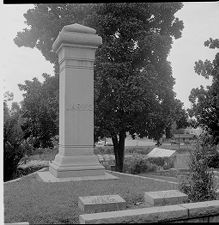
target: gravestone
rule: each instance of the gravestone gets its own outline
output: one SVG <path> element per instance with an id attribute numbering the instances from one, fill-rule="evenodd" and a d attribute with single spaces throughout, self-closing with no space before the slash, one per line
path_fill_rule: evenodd
<path id="1" fill-rule="evenodd" d="M 169 190 L 165 191 L 161 191 L 149 192 L 145 192 L 144 197 L 144 202 L 150 206 L 160 206 L 178 204 L 183 203 L 187 201 L 188 197 L 187 195 L 177 190 Z"/>
<path id="2" fill-rule="evenodd" d="M 175 153 L 176 151 L 175 150 L 171 150 L 159 148 L 154 148 L 154 149 L 150 151 L 147 155 L 147 158 L 151 158 L 164 157 L 172 157 Z"/>
<path id="3" fill-rule="evenodd" d="M 93 154 L 94 142 L 94 75 L 93 66 L 95 58 L 95 52 L 98 46 L 102 44 L 102 38 L 96 34 L 96 30 L 76 23 L 70 25 L 64 26 L 52 46 L 54 52 L 58 53 L 58 57 L 60 72 L 59 79 L 59 151 L 54 160 L 49 163 L 49 171 L 47 175 L 45 171 L 44 174 L 38 174 L 44 181 L 48 180 L 48 182 L 58 182 L 62 180 L 66 181 L 70 178 L 86 178 L 93 177 L 97 180 L 99 176 L 103 179 L 108 179 L 103 166 L 99 162 L 97 157 Z M 108 178 L 111 179 L 117 179 L 113 175 Z"/>
<path id="4" fill-rule="evenodd" d="M 188 170 L 189 168 L 189 166 L 188 166 L 190 154 L 188 152 L 186 153 L 178 153 L 176 154 L 176 158 L 174 163 L 174 167 L 178 170 Z"/>
<path id="5" fill-rule="evenodd" d="M 85 213 L 93 213 L 109 211 L 113 211 L 125 209 L 126 205 L 126 203 L 124 199 L 118 195 L 104 195 L 100 196 L 91 196 L 79 197 L 78 207 Z"/>
<path id="6" fill-rule="evenodd" d="M 177 179 L 179 183 L 183 182 L 184 183 L 188 185 L 189 185 L 188 181 L 189 169 L 189 165 L 190 155 L 187 151 L 186 153 L 177 153 L 176 156 L 174 163 L 174 168 L 176 168 L 177 172 Z"/>

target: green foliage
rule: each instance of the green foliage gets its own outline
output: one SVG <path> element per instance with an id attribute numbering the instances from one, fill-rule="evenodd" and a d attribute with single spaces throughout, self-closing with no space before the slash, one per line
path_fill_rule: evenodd
<path id="1" fill-rule="evenodd" d="M 103 43 L 96 52 L 95 71 L 95 140 L 97 140 L 97 136 L 110 136 L 113 141 L 116 160 L 117 170 L 122 171 L 124 155 L 125 134 L 128 130 L 131 134 L 137 133 L 140 137 L 148 135 L 158 141 L 164 132 L 165 128 L 170 125 L 174 114 L 174 104 L 175 94 L 173 91 L 174 79 L 172 76 L 171 64 L 166 60 L 172 45 L 172 38 L 180 38 L 183 27 L 183 23 L 174 14 L 183 7 L 182 3 L 105 3 L 103 4 L 36 4 L 33 9 L 29 9 L 24 16 L 29 27 L 18 33 L 14 41 L 19 46 L 35 47 L 39 49 L 48 61 L 55 63 L 56 73 L 58 70 L 57 61 L 57 57 L 51 49 L 52 44 L 63 26 L 74 23 L 79 23 L 96 29 L 98 34 L 103 38 Z M 36 132 L 35 136 L 44 144 L 44 140 L 50 136 L 48 128 L 43 125 L 34 119 L 34 125 L 37 129 L 30 128 L 30 133 Z M 27 116 L 29 120 L 33 120 L 33 116 L 31 110 L 27 111 Z M 43 109 L 43 114 L 47 113 L 46 104 L 43 104 Z M 40 98 L 47 100 L 43 94 Z M 40 131 L 47 131 L 45 135 Z M 45 118 L 38 117 L 41 121 Z M 41 127 L 46 128 L 41 130 Z"/>
<path id="2" fill-rule="evenodd" d="M 36 77 L 31 81 L 25 81 L 25 84 L 19 84 L 20 90 L 24 91 L 24 99 L 22 105 L 22 120 L 23 118 L 22 128 L 24 132 L 24 138 L 36 148 L 41 146 L 42 148 L 49 147 L 53 147 L 52 137 L 58 134 L 58 77 L 52 77 L 47 74 L 43 74 L 44 80 L 42 84 Z"/>
<path id="3" fill-rule="evenodd" d="M 208 167 L 213 168 L 219 168 L 219 152 L 217 151 L 213 151 L 213 153 L 211 153 L 208 157 Z"/>
<path id="4" fill-rule="evenodd" d="M 174 158 L 172 157 L 158 157 L 154 158 L 149 158 L 148 160 L 149 162 L 158 166 L 164 169 L 165 170 L 172 168 L 173 168 L 174 164 Z"/>
<path id="5" fill-rule="evenodd" d="M 219 143 L 219 53 L 217 53 L 214 60 L 212 62 L 208 60 L 195 62 L 195 72 L 199 75 L 201 75 L 207 79 L 212 78 L 212 84 L 206 87 L 200 86 L 200 88 L 192 88 L 189 98 L 192 104 L 192 108 L 189 110 L 190 116 L 195 116 L 198 125 L 202 126 L 210 132 L 214 137 L 214 141 L 216 144 Z M 219 39 L 213 39 L 211 38 L 203 44 L 208 47 L 213 49 L 215 48 L 219 48 Z"/>
<path id="6" fill-rule="evenodd" d="M 131 157 L 126 157 L 124 161 L 124 166 L 123 171 L 127 173 L 133 174 L 137 174 L 147 172 L 153 172 L 157 170 L 158 168 L 158 166 L 150 162 L 140 154 L 135 154 Z"/>
<path id="7" fill-rule="evenodd" d="M 114 152 L 113 151 L 113 147 L 109 146 L 104 146 L 102 147 L 95 147 L 94 150 L 94 154 L 113 154 Z"/>
<path id="8" fill-rule="evenodd" d="M 125 150 L 125 154 L 135 154 L 133 153 L 147 155 L 154 147 L 155 146 L 142 147 L 132 146 L 134 147 L 130 146 L 127 147 L 126 145 Z M 101 147 L 95 147 L 94 150 L 94 154 L 112 154 L 114 153 L 113 148 L 112 146 L 105 146 Z"/>
<path id="9" fill-rule="evenodd" d="M 7 105 L 7 101 L 13 100 L 13 96 L 12 95 L 9 99 L 7 94 L 5 95 L 4 104 L 4 130 L 3 134 L 4 140 L 3 139 L 4 158 L 4 181 L 7 181 L 14 178 L 16 176 L 17 166 L 21 158 L 24 156 L 25 150 L 22 146 L 23 137 L 23 133 L 21 129 L 21 124 L 19 107 L 16 112 L 14 109 L 11 113 Z"/>
<path id="10" fill-rule="evenodd" d="M 216 188 L 214 176 L 213 172 L 208 166 L 208 155 L 212 150 L 212 143 L 206 135 L 204 135 L 200 137 L 200 138 L 195 149 L 191 152 L 189 166 L 189 173 L 187 176 L 186 180 L 182 180 L 179 186 L 180 190 L 188 194 L 188 199 L 192 202 L 194 202 L 212 200 L 216 199 Z"/>

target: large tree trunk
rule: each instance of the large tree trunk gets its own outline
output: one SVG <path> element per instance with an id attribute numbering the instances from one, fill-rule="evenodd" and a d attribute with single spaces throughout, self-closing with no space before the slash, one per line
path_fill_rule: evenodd
<path id="1" fill-rule="evenodd" d="M 112 135 L 112 139 L 114 147 L 115 161 L 115 170 L 119 172 L 123 172 L 124 155 L 125 146 L 125 142 L 126 134 L 123 130 L 122 132 L 120 132 L 118 136 L 116 135 Z"/>

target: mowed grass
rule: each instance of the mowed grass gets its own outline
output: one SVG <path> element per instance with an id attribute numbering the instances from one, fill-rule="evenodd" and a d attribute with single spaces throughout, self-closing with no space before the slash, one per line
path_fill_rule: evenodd
<path id="1" fill-rule="evenodd" d="M 117 180 L 86 181 L 85 181 L 54 183 L 45 183 L 37 179 L 37 174 L 32 174 L 16 182 L 8 183 L 4 183 L 4 208 L 5 222 L 9 223 L 26 221 L 32 224 L 52 224 L 56 223 L 61 224 L 72 224 L 79 223 L 79 215 L 83 214 L 78 207 L 78 197 L 81 196 L 104 195 L 109 194 L 118 194 L 126 200 L 127 204 L 127 208 L 136 208 L 136 203 L 143 201 L 144 192 L 149 191 L 167 190 L 172 189 L 177 189 L 177 185 L 174 184 L 156 181 L 149 179 L 144 179 L 136 177 L 132 177 L 124 175 L 114 174 L 121 179 Z"/>

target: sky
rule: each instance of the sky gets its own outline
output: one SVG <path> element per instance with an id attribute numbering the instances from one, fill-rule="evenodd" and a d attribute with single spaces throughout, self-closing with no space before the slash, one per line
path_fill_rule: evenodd
<path id="1" fill-rule="evenodd" d="M 219 2 L 185 2 L 183 8 L 176 13 L 175 15 L 184 22 L 184 27 L 181 38 L 174 40 L 168 59 L 171 63 L 175 82 L 174 90 L 176 93 L 176 97 L 180 99 L 184 104 L 185 108 L 190 108 L 190 103 L 188 99 L 191 89 L 196 87 L 209 85 L 212 82 L 198 75 L 194 71 L 194 62 L 200 59 L 203 60 L 207 59 L 212 60 L 217 52 L 204 46 L 204 42 L 210 38 L 219 38 L 219 30 L 217 25 L 219 24 Z M 25 80 L 32 80 L 35 76 L 41 81 L 43 81 L 42 75 L 44 72 L 53 75 L 53 65 L 46 61 L 39 50 L 25 47 L 19 47 L 12 41 L 18 32 L 27 27 L 23 15 L 29 8 L 33 8 L 33 4 L 13 4 L 11 5 L 0 5 L 0 23 L 2 32 L 0 37 L 1 41 L 1 53 L 0 70 L 3 82 L 3 91 L 9 91 L 14 93 L 14 101 L 19 102 L 23 99 L 22 94 L 18 87 L 19 82 L 23 84 Z M 8 21 L 4 21 L 6 17 Z"/>

